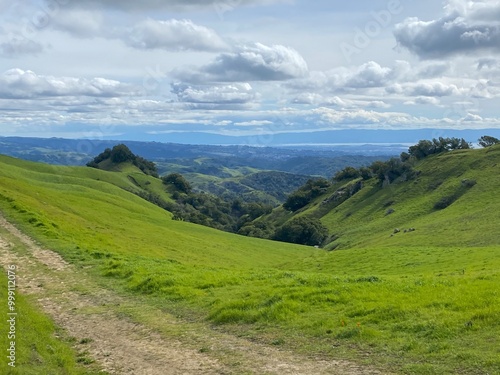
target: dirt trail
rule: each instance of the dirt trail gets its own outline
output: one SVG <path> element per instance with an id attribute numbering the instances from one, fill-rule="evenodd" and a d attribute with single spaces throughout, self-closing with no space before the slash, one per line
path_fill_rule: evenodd
<path id="1" fill-rule="evenodd" d="M 77 350 L 86 350 L 88 354 L 104 370 L 111 374 L 157 375 L 249 374 L 311 375 L 332 374 L 352 375 L 363 374 L 381 374 L 377 371 L 345 361 L 318 360 L 299 356 L 293 353 L 259 344 L 219 332 L 201 332 L 195 328 L 186 330 L 186 338 L 182 341 L 159 333 L 162 327 L 138 324 L 119 312 L 118 305 L 121 309 L 129 303 L 125 298 L 95 284 L 85 272 L 64 261 L 57 253 L 41 247 L 0 216 L 0 226 L 23 244 L 27 251 L 19 252 L 16 245 L 0 234 L 0 264 L 4 267 L 9 264 L 17 264 L 19 293 L 36 295 L 41 308 L 61 327 L 71 336 L 77 338 Z M 152 315 L 161 316 L 159 320 L 164 327 L 171 325 L 187 324 L 159 310 L 148 312 Z M 186 345 L 191 340 L 211 349 L 204 353 L 192 345 Z M 229 358 L 221 358 L 220 353 L 225 353 Z"/>

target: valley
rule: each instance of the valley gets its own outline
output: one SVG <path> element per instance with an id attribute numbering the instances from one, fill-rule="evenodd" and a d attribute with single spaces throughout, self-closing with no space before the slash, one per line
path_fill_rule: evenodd
<path id="1" fill-rule="evenodd" d="M 157 178 L 145 174 L 132 165 L 123 165 L 113 171 L 93 168 L 49 165 L 0 156 L 0 209 L 5 219 L 37 243 L 21 240 L 17 231 L 3 220 L 2 239 L 3 264 L 18 263 L 21 280 L 27 280 L 18 292 L 30 308 L 48 315 L 56 324 L 55 328 L 39 323 L 48 337 L 64 327 L 66 361 L 57 361 L 51 373 L 64 373 L 70 365 L 82 373 L 127 373 L 109 363 L 124 363 L 120 345 L 114 347 L 103 337 L 89 330 L 87 337 L 71 323 L 110 320 L 126 336 L 136 324 L 139 336 L 130 336 L 131 345 L 141 345 L 141 335 L 150 336 L 161 349 L 150 349 L 152 369 L 158 353 L 172 353 L 171 369 L 198 373 L 259 374 L 297 373 L 360 374 L 494 374 L 499 367 L 500 241 L 496 227 L 498 221 L 499 145 L 486 148 L 448 151 L 411 162 L 415 174 L 392 176 L 387 184 L 374 174 L 353 190 L 361 177 L 337 177 L 319 190 L 305 205 L 292 211 L 279 207 L 252 222 L 276 228 L 301 217 L 317 220 L 328 230 L 327 237 L 319 248 L 238 235 L 175 219 L 172 213 L 140 197 L 147 192 L 155 193 L 166 202 L 174 202 L 173 191 Z M 29 374 L 58 357 L 60 352 L 45 352 L 38 347 L 19 356 L 20 373 Z M 190 365 L 175 360 L 176 355 L 196 358 Z M 445 206 L 436 205 L 447 197 L 454 197 Z M 347 191 L 351 192 L 341 200 L 331 198 Z M 59 259 L 54 267 L 46 259 Z"/>

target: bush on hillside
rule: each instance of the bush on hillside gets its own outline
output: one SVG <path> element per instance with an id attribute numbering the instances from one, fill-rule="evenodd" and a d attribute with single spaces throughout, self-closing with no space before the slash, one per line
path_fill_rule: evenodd
<path id="1" fill-rule="evenodd" d="M 456 196 L 452 195 L 448 196 L 446 196 L 441 198 L 439 201 L 434 204 L 434 208 L 437 209 L 444 209 L 451 205 L 457 198 Z"/>
<path id="2" fill-rule="evenodd" d="M 188 181 L 180 174 L 178 173 L 172 173 L 163 177 L 162 178 L 163 184 L 168 185 L 172 185 L 180 192 L 188 194 L 191 192 L 192 188 Z"/>
<path id="3" fill-rule="evenodd" d="M 331 185 L 325 178 L 321 178 L 319 179 L 311 179 L 307 181 L 307 183 L 289 196 L 283 206 L 287 210 L 294 212 L 304 207 L 317 197 L 325 193 Z"/>
<path id="4" fill-rule="evenodd" d="M 328 229 L 317 219 L 306 217 L 298 217 L 286 223 L 276 230 L 273 239 L 284 242 L 314 246 L 321 245 L 328 236 Z"/>
<path id="5" fill-rule="evenodd" d="M 417 173 L 408 162 L 404 162 L 397 158 L 393 158 L 385 162 L 381 161 L 377 161 L 373 163 L 370 167 L 373 174 L 378 178 L 380 182 L 393 183 L 397 178 L 402 178 L 406 180 L 411 179 L 415 177 Z"/>
<path id="6" fill-rule="evenodd" d="M 357 169 L 353 167 L 347 167 L 342 170 L 336 173 L 333 179 L 339 182 L 345 180 L 357 178 L 361 176 L 360 170 Z"/>

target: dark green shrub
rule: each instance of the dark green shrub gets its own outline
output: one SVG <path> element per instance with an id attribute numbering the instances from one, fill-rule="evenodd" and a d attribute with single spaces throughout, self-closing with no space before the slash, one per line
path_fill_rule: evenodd
<path id="1" fill-rule="evenodd" d="M 352 167 L 347 167 L 342 170 L 336 173 L 334 177 L 334 180 L 339 182 L 345 180 L 352 179 L 360 177 L 360 171 Z"/>
<path id="2" fill-rule="evenodd" d="M 434 208 L 437 209 L 444 209 L 451 205 L 457 198 L 456 197 L 452 195 L 453 196 L 447 196 L 442 198 L 437 202 L 434 204 Z"/>
<path id="3" fill-rule="evenodd" d="M 279 241 L 312 246 L 321 245 L 328 236 L 328 231 L 318 219 L 303 217 L 293 219 L 286 223 L 276 230 L 274 237 L 274 239 Z"/>
<path id="4" fill-rule="evenodd" d="M 162 176 L 162 180 L 165 185 L 173 185 L 177 191 L 182 192 L 187 194 L 191 192 L 192 189 L 190 184 L 189 183 L 181 174 L 177 173 L 172 173 L 168 175 L 163 177 Z"/>

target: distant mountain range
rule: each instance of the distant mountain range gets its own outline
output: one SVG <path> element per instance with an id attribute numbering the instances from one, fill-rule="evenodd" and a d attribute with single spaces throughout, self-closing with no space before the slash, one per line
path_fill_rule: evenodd
<path id="1" fill-rule="evenodd" d="M 235 136 L 201 132 L 176 132 L 160 134 L 128 133 L 120 138 L 142 141 L 149 141 L 154 140 L 160 142 L 207 145 L 241 145 L 277 147 L 292 145 L 300 147 L 323 145 L 335 145 L 335 149 L 340 145 L 358 145 L 362 144 L 379 145 L 416 144 L 419 140 L 443 137 L 451 137 L 464 138 L 470 142 L 474 142 L 483 135 L 489 135 L 500 138 L 500 129 L 468 129 L 464 130 L 448 129 L 423 129 L 401 130 L 386 130 L 376 129 L 372 130 L 362 129 L 348 129 L 346 130 L 334 130 L 311 132 L 270 134 Z"/>

